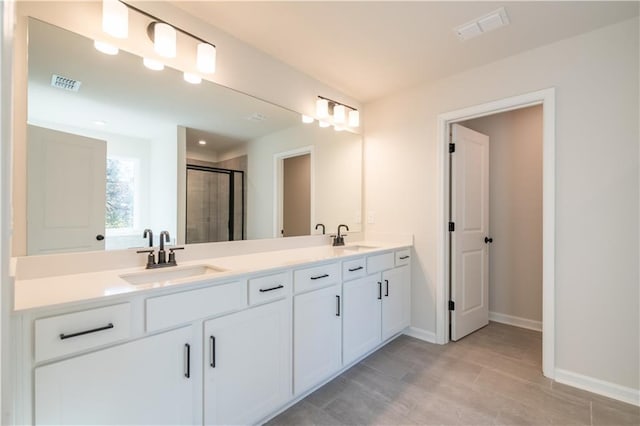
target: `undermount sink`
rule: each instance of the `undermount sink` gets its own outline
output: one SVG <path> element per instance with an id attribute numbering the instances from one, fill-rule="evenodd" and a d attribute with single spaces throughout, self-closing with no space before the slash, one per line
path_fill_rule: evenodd
<path id="1" fill-rule="evenodd" d="M 226 270 L 209 265 L 194 265 L 190 266 L 184 266 L 168 267 L 164 269 L 152 270 L 148 270 L 120 275 L 120 277 L 129 283 L 135 285 L 152 283 L 157 282 L 162 282 L 173 281 L 187 278 L 218 274 L 219 273 L 227 271 Z"/>
<path id="2" fill-rule="evenodd" d="M 350 246 L 346 246 L 340 247 L 340 248 L 346 251 L 350 251 L 359 252 L 373 250 L 379 248 L 379 247 L 367 245 L 348 245 Z"/>

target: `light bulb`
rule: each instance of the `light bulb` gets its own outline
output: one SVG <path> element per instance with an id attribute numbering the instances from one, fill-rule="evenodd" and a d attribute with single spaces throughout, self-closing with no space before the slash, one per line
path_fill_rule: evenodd
<path id="1" fill-rule="evenodd" d="M 302 115 L 302 122 L 307 124 L 312 123 L 314 122 L 314 118 L 310 116 L 304 115 Z"/>
<path id="2" fill-rule="evenodd" d="M 127 38 L 128 34 L 128 9 L 125 4 L 117 0 L 103 0 L 102 6 L 102 28 L 105 33 L 117 38 Z"/>
<path id="3" fill-rule="evenodd" d="M 200 84 L 202 80 L 202 78 L 196 74 L 185 72 L 183 75 L 183 79 L 187 82 L 193 84 Z"/>
<path id="4" fill-rule="evenodd" d="M 326 128 L 330 126 L 330 123 L 323 121 L 319 121 L 319 126 L 322 128 Z"/>
<path id="5" fill-rule="evenodd" d="M 205 73 L 214 73 L 216 68 L 216 49 L 213 45 L 206 43 L 199 43 L 197 47 L 197 67 L 200 72 Z"/>
<path id="6" fill-rule="evenodd" d="M 205 145 L 208 143 L 204 140 L 199 140 L 198 143 L 200 145 Z"/>
<path id="7" fill-rule="evenodd" d="M 161 62 L 153 59 L 147 58 L 143 58 L 143 62 L 144 66 L 152 70 L 156 71 L 160 71 L 164 69 L 164 64 Z"/>
<path id="8" fill-rule="evenodd" d="M 359 111 L 357 110 L 353 110 L 349 112 L 348 126 L 353 127 L 359 127 L 360 123 L 359 116 Z"/>
<path id="9" fill-rule="evenodd" d="M 176 56 L 176 30 L 168 24 L 157 22 L 153 25 L 154 43 L 154 50 L 160 55 L 164 57 L 172 58 Z"/>
<path id="10" fill-rule="evenodd" d="M 316 116 L 320 119 L 327 118 L 329 115 L 329 105 L 328 100 L 320 98 L 318 98 L 316 102 Z"/>
<path id="11" fill-rule="evenodd" d="M 336 104 L 334 108 L 334 123 L 339 124 L 344 124 L 346 121 L 346 109 L 344 105 Z"/>
<path id="12" fill-rule="evenodd" d="M 94 47 L 99 51 L 105 54 L 110 55 L 117 55 L 119 51 L 117 47 L 107 43 L 95 40 L 94 43 Z"/>

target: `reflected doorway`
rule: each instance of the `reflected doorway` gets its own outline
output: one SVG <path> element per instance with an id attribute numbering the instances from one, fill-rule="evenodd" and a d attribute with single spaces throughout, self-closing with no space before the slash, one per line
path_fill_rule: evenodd
<path id="1" fill-rule="evenodd" d="M 300 149 L 274 154 L 275 181 L 274 196 L 274 237 L 287 237 L 311 235 L 312 224 L 314 220 L 313 214 L 314 208 L 313 198 L 314 194 L 314 160 L 313 147 L 305 147 Z"/>
<path id="2" fill-rule="evenodd" d="M 245 205 L 244 207 L 244 171 L 193 165 L 187 165 L 186 227 L 186 244 L 241 240 L 244 239 Z"/>

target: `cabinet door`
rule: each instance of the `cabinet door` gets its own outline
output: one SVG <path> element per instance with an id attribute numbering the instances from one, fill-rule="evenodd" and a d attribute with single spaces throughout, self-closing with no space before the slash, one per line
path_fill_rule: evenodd
<path id="1" fill-rule="evenodd" d="M 190 326 L 37 368 L 35 372 L 35 424 L 191 424 L 195 423 L 194 390 L 198 388 L 194 383 L 197 379 L 193 374 L 188 374 L 187 366 L 192 368 L 195 352 L 190 345 L 192 336 Z M 188 353 L 192 359 L 187 359 Z"/>
<path id="2" fill-rule="evenodd" d="M 255 424 L 289 399 L 291 395 L 291 326 L 290 301 L 282 300 L 205 322 L 204 328 L 205 347 L 204 370 L 204 424 Z"/>
<path id="3" fill-rule="evenodd" d="M 410 324 L 410 266 L 406 265 L 386 271 L 382 274 L 383 292 L 382 315 L 382 339 L 384 340 L 401 331 Z"/>
<path id="4" fill-rule="evenodd" d="M 341 327 L 340 284 L 295 296 L 294 301 L 294 392 L 298 394 L 308 389 L 338 370 L 341 365 Z"/>
<path id="5" fill-rule="evenodd" d="M 348 364 L 367 352 L 381 342 L 381 315 L 382 287 L 381 276 L 378 274 L 343 283 L 343 307 L 343 364 Z"/>

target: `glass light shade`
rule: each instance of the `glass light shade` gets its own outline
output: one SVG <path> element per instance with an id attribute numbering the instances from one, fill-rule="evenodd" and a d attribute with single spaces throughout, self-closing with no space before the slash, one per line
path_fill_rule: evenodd
<path id="1" fill-rule="evenodd" d="M 334 116 L 333 114 L 335 124 L 344 124 L 346 121 L 346 109 L 344 105 L 337 104 L 334 108 Z"/>
<path id="2" fill-rule="evenodd" d="M 197 47 L 197 67 L 200 72 L 205 73 L 214 73 L 216 68 L 216 49 L 213 45 L 205 43 L 199 43 Z"/>
<path id="3" fill-rule="evenodd" d="M 117 0 L 103 0 L 102 5 L 102 28 L 105 33 L 117 38 L 127 38 L 128 34 L 128 9 L 126 5 Z"/>
<path id="4" fill-rule="evenodd" d="M 326 118 L 329 116 L 329 105 L 328 100 L 320 98 L 318 98 L 316 102 L 316 115 L 319 119 Z"/>
<path id="5" fill-rule="evenodd" d="M 312 123 L 314 122 L 314 118 L 310 116 L 304 115 L 302 115 L 302 122 L 307 124 Z"/>
<path id="6" fill-rule="evenodd" d="M 330 127 L 330 123 L 323 121 L 319 121 L 319 125 L 321 128 L 325 128 Z"/>
<path id="7" fill-rule="evenodd" d="M 117 55 L 119 51 L 117 47 L 107 43 L 95 40 L 94 43 L 94 47 L 99 51 L 105 54 L 110 55 Z"/>
<path id="8" fill-rule="evenodd" d="M 157 22 L 154 25 L 154 50 L 160 55 L 164 57 L 172 58 L 176 56 L 176 30 L 168 24 Z"/>
<path id="9" fill-rule="evenodd" d="M 143 61 L 144 66 L 152 70 L 156 71 L 160 71 L 164 69 L 164 65 L 162 62 L 152 59 L 148 58 L 144 58 Z"/>
<path id="10" fill-rule="evenodd" d="M 185 72 L 183 75 L 184 80 L 189 83 L 194 84 L 200 84 L 202 80 L 202 78 L 196 74 Z"/>
<path id="11" fill-rule="evenodd" d="M 352 110 L 349 112 L 348 125 L 351 127 L 359 127 L 360 123 L 359 116 L 359 111 L 357 110 Z"/>

